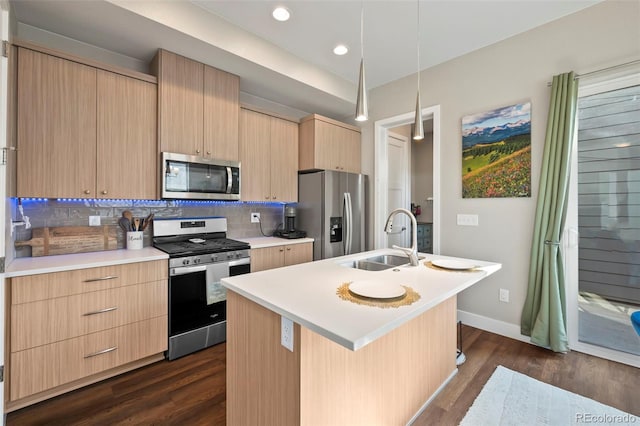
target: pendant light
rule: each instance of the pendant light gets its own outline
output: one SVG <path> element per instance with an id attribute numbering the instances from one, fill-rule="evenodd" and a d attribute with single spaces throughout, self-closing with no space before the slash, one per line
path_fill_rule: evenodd
<path id="1" fill-rule="evenodd" d="M 363 31 L 364 1 L 363 0 L 361 6 L 361 30 L 360 34 L 361 44 L 361 59 L 359 73 L 359 80 L 357 96 L 355 121 L 368 121 L 368 106 L 365 82 L 364 57 Z"/>
<path id="2" fill-rule="evenodd" d="M 416 106 L 415 117 L 412 136 L 413 140 L 422 140 L 424 137 L 424 132 L 420 94 L 420 0 L 417 0 L 417 58 L 418 62 L 417 77 L 417 82 L 418 90 L 417 88 Z"/>

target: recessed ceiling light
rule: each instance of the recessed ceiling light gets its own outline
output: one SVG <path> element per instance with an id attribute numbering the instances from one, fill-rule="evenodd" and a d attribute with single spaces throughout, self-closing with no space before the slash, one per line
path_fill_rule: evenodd
<path id="1" fill-rule="evenodd" d="M 333 50 L 333 53 L 340 56 L 343 55 L 345 55 L 348 51 L 348 47 L 342 44 L 338 44 Z"/>
<path id="2" fill-rule="evenodd" d="M 278 7 L 273 10 L 272 15 L 276 20 L 281 21 L 287 21 L 290 17 L 290 12 L 284 7 Z"/>

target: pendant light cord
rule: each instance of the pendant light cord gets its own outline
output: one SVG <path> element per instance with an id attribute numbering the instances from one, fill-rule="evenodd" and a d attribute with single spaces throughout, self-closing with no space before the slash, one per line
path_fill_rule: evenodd
<path id="1" fill-rule="evenodd" d="M 417 0 L 417 52 L 418 68 L 417 72 L 418 88 L 418 93 L 420 93 L 420 0 Z"/>
<path id="2" fill-rule="evenodd" d="M 361 61 L 363 61 L 364 53 L 363 54 L 364 48 L 363 34 L 364 18 L 364 0 L 362 0 L 361 7 L 361 30 L 360 34 L 361 48 Z"/>

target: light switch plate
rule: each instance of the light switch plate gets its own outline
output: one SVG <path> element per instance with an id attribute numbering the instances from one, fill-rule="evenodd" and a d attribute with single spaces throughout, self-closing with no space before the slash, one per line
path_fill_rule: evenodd
<path id="1" fill-rule="evenodd" d="M 479 222 L 477 214 L 457 214 L 457 225 L 466 226 L 478 226 Z"/>
<path id="2" fill-rule="evenodd" d="M 100 226 L 101 224 L 101 217 L 99 216 L 89 216 L 89 226 Z"/>

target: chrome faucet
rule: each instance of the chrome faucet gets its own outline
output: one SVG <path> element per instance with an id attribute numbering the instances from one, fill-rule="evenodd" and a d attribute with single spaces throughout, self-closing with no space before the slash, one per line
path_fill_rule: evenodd
<path id="1" fill-rule="evenodd" d="M 404 213 L 410 218 L 412 226 L 412 244 L 411 248 L 400 247 L 395 245 L 392 246 L 392 248 L 402 250 L 409 258 L 411 266 L 418 266 L 417 241 L 417 222 L 415 217 L 409 210 L 402 208 L 397 208 L 390 213 L 385 226 L 384 231 L 388 234 L 392 233 L 393 218 L 399 213 Z"/>

